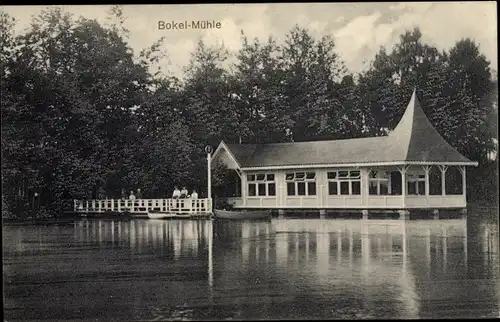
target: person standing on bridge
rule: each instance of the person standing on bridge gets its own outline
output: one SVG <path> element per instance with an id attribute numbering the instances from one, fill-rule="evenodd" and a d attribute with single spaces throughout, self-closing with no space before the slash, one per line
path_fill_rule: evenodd
<path id="1" fill-rule="evenodd" d="M 188 194 L 188 191 L 186 187 L 184 186 L 182 190 L 180 192 L 180 198 L 187 198 Z"/>
<path id="2" fill-rule="evenodd" d="M 177 188 L 179 187 L 175 186 L 174 189 L 172 196 L 173 199 L 177 199 L 181 197 L 181 191 Z"/>
<path id="3" fill-rule="evenodd" d="M 143 195 L 142 197 L 142 192 L 140 188 L 138 188 L 136 194 L 136 198 L 138 199 L 142 199 Z"/>
<path id="4" fill-rule="evenodd" d="M 129 199 L 131 200 L 135 200 L 136 198 L 136 196 L 135 196 L 133 191 L 130 191 L 130 194 Z"/>
<path id="5" fill-rule="evenodd" d="M 199 207 L 199 201 L 197 200 L 198 198 L 198 194 L 194 188 L 190 196 L 192 205 L 192 208 L 196 209 L 194 210 L 196 211 Z"/>
<path id="6" fill-rule="evenodd" d="M 179 200 L 177 200 L 181 197 L 181 193 L 177 186 L 175 186 L 174 189 L 172 196 L 173 199 L 176 199 L 175 203 L 174 201 L 175 208 L 179 208 Z"/>

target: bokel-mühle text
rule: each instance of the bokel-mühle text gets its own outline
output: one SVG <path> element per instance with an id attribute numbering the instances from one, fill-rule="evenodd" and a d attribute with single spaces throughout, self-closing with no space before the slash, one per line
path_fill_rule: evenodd
<path id="1" fill-rule="evenodd" d="M 221 22 L 211 21 L 206 20 L 204 21 L 195 20 L 190 23 L 187 21 L 178 22 L 180 21 L 172 21 L 166 22 L 159 20 L 158 23 L 158 29 L 163 30 L 163 29 L 170 30 L 175 30 L 190 29 L 188 28 L 195 29 L 221 29 Z"/>

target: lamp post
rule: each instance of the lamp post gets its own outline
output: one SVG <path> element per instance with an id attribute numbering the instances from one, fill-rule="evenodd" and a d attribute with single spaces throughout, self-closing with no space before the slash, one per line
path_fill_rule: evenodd
<path id="1" fill-rule="evenodd" d="M 205 152 L 207 153 L 207 196 L 209 200 L 209 209 L 211 213 L 212 211 L 212 204 L 211 185 L 211 159 L 212 147 L 209 145 L 208 144 L 205 148 Z"/>

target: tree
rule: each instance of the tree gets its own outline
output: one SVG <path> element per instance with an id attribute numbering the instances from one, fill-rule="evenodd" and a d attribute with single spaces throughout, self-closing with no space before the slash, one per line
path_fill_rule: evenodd
<path id="1" fill-rule="evenodd" d="M 284 80 L 282 84 L 282 94 L 284 98 L 284 104 L 283 108 L 289 115 L 291 119 L 291 130 L 294 141 L 302 141 L 323 138 L 333 138 L 337 136 L 335 132 L 340 131 L 336 126 L 332 126 L 339 118 L 342 107 L 335 85 L 335 80 L 340 78 L 344 71 L 342 62 L 334 51 L 335 47 L 333 40 L 328 37 L 324 37 L 319 41 L 310 36 L 307 30 L 296 26 L 286 35 L 285 44 L 280 48 L 282 62 L 284 70 Z"/>
<path id="2" fill-rule="evenodd" d="M 61 10 L 56 8 L 44 11 L 34 19 L 31 28 L 24 34 L 15 39 L 15 43 L 11 47 L 11 56 L 7 61 L 8 76 L 2 77 L 3 85 L 10 94 L 2 99 L 3 151 L 3 156 L 10 169 L 4 182 L 18 182 L 23 186 L 21 195 L 26 195 L 28 201 L 36 193 L 42 201 L 40 205 L 47 211 L 58 213 L 67 201 L 74 198 L 91 198 L 97 187 L 106 185 L 111 186 L 112 174 L 118 167 L 127 172 L 132 171 L 135 130 L 132 121 L 133 110 L 141 101 L 147 88 L 149 75 L 145 67 L 134 63 L 131 51 L 116 32 L 104 28 L 95 21 L 83 19 L 77 21 Z M 6 201 L 14 212 L 16 201 L 11 198 Z M 110 196 L 117 191 L 107 191 Z"/>
<path id="3" fill-rule="evenodd" d="M 138 130 L 139 134 L 138 145 L 135 152 L 138 163 L 138 170 L 139 176 L 136 184 L 141 186 L 144 192 L 151 197 L 166 197 L 175 185 L 197 185 L 197 181 L 191 175 L 194 165 L 191 154 L 194 149 L 194 144 L 192 140 L 192 131 L 187 125 L 187 121 L 182 117 L 182 112 L 179 108 L 183 101 L 182 93 L 177 78 L 165 78 L 157 81 L 157 88 L 148 98 L 136 113 L 139 126 Z"/>
<path id="4" fill-rule="evenodd" d="M 229 73 L 222 67 L 228 56 L 227 50 L 223 46 L 217 47 L 206 46 L 201 40 L 192 55 L 190 62 L 186 69 L 186 76 L 182 90 L 182 96 L 176 109 L 180 114 L 191 134 L 190 138 L 193 143 L 190 153 L 190 160 L 193 160 L 193 166 L 189 168 L 195 186 L 202 187 L 199 192 L 203 193 L 206 186 L 206 164 L 204 150 L 205 145 L 215 146 L 223 139 L 234 138 L 237 134 L 234 109 L 232 104 L 229 83 Z"/>
<path id="5" fill-rule="evenodd" d="M 246 143 L 280 142 L 284 139 L 285 129 L 291 126 L 290 120 L 283 111 L 283 100 L 281 92 L 281 84 L 283 73 L 281 64 L 277 57 L 279 48 L 273 38 L 269 37 L 266 43 L 262 43 L 256 38 L 251 43 L 242 31 L 242 39 L 243 45 L 237 54 L 238 62 L 235 66 L 235 72 L 231 79 L 232 95 L 238 134 L 237 140 Z"/>

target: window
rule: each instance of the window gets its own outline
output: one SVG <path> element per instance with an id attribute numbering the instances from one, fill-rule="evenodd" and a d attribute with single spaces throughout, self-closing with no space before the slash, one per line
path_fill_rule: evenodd
<path id="1" fill-rule="evenodd" d="M 442 174 L 440 169 L 436 166 L 431 166 L 429 172 L 429 195 L 441 195 L 442 193 Z"/>
<path id="2" fill-rule="evenodd" d="M 276 194 L 275 179 L 275 175 L 272 173 L 260 173 L 256 174 L 247 174 L 248 192 L 248 196 L 275 196 Z"/>
<path id="3" fill-rule="evenodd" d="M 285 178 L 287 186 L 287 196 L 293 196 L 297 195 L 299 196 L 312 195 L 316 195 L 316 172 L 295 172 L 293 173 L 286 173 Z"/>
<path id="4" fill-rule="evenodd" d="M 407 176 L 407 194 L 410 195 L 424 195 L 426 194 L 425 187 L 425 174 L 409 173 L 405 176 Z"/>
<path id="5" fill-rule="evenodd" d="M 448 195 L 461 195 L 463 192 L 462 174 L 459 167 L 454 166 L 450 166 L 445 173 L 445 194 Z"/>
<path id="6" fill-rule="evenodd" d="M 360 195 L 361 193 L 360 170 L 341 170 L 339 171 L 332 171 L 327 173 L 329 195 Z"/>
<path id="7" fill-rule="evenodd" d="M 369 175 L 369 194 L 372 195 L 388 195 L 389 193 L 389 172 L 378 171 L 372 170 Z"/>

